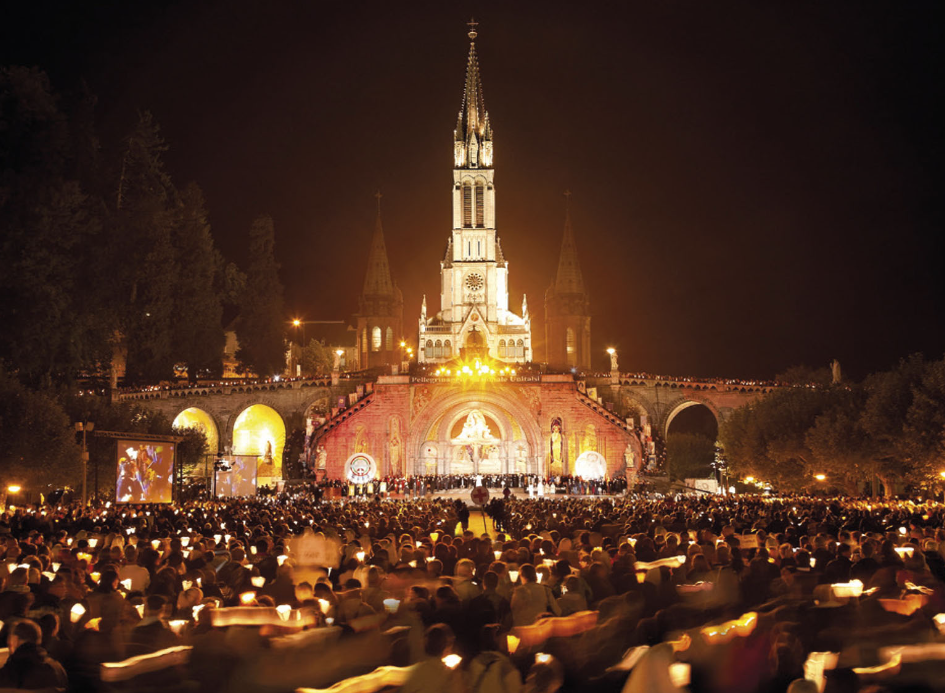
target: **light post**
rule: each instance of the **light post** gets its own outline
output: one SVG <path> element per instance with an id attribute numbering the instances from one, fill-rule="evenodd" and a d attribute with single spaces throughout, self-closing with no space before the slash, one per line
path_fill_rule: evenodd
<path id="1" fill-rule="evenodd" d="M 94 431 L 94 423 L 88 421 L 84 422 L 75 422 L 75 430 L 82 433 L 82 450 L 81 454 L 82 464 L 82 506 L 85 507 L 88 501 L 87 496 L 87 469 L 89 458 L 89 454 L 87 448 L 87 433 Z"/>
<path id="2" fill-rule="evenodd" d="M 299 329 L 301 329 L 301 338 L 300 347 L 304 348 L 305 342 L 305 327 L 306 321 L 297 318 L 292 320 L 292 324 L 296 329 L 298 338 Z"/>

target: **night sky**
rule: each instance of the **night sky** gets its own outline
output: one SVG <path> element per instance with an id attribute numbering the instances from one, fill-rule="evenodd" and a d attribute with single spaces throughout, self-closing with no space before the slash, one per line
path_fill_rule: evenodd
<path id="1" fill-rule="evenodd" d="M 375 215 L 374 190 L 382 190 L 383 218 L 392 271 L 405 296 L 405 325 L 414 341 L 422 293 L 437 310 L 439 266 L 450 230 L 451 138 L 462 96 L 470 14 L 480 22 L 477 42 L 486 103 L 495 132 L 497 225 L 509 265 L 513 309 L 528 293 L 535 343 L 543 343 L 543 296 L 555 273 L 564 220 L 564 190 L 571 189 L 573 222 L 593 312 L 592 340 L 603 370 L 608 345 L 619 349 L 621 369 L 680 375 L 768 378 L 794 364 L 823 366 L 836 357 L 854 378 L 887 367 L 915 350 L 939 358 L 945 350 L 942 181 L 945 66 L 940 2 L 637 2 L 245 2 L 230 0 L 163 2 L 7 2 L 0 20 L 0 63 L 37 65 L 48 71 L 57 90 L 68 91 L 83 78 L 99 99 L 98 126 L 106 151 L 131 129 L 138 108 L 152 111 L 170 145 L 166 163 L 178 188 L 195 179 L 205 191 L 215 239 L 226 257 L 245 266 L 248 229 L 255 214 L 273 215 L 289 313 L 311 319 L 346 319 L 357 307 Z"/>

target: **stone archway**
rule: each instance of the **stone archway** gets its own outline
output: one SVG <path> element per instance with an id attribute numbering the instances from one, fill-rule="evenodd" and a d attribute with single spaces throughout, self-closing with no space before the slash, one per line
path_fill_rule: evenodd
<path id="1" fill-rule="evenodd" d="M 663 423 L 662 428 L 664 439 L 669 435 L 670 426 L 672 422 L 680 412 L 691 407 L 698 406 L 704 407 L 710 411 L 715 418 L 717 427 L 721 425 L 721 416 L 714 404 L 706 400 L 684 399 L 672 403 L 667 410 L 668 412 Z"/>
<path id="2" fill-rule="evenodd" d="M 436 454 L 436 473 L 448 473 L 451 468 L 450 454 L 454 454 L 455 448 L 451 435 L 458 424 L 466 419 L 472 411 L 477 410 L 493 421 L 498 429 L 494 433 L 499 442 L 499 473 L 506 473 L 515 469 L 516 455 L 521 453 L 523 446 L 519 444 L 524 441 L 526 450 L 525 468 L 530 473 L 541 473 L 544 454 L 539 424 L 536 418 L 518 398 L 490 389 L 455 392 L 429 402 L 411 426 L 407 448 L 409 473 L 420 474 L 426 473 L 434 449 Z M 514 432 L 516 425 L 523 436 L 515 441 Z M 438 429 L 432 435 L 434 425 Z"/>
<path id="3" fill-rule="evenodd" d="M 283 477 L 283 456 L 286 440 L 287 430 L 283 414 L 268 404 L 262 403 L 252 403 L 241 409 L 233 419 L 229 428 L 232 454 L 236 456 L 245 456 L 256 457 L 258 462 L 258 476 L 259 484 L 269 483 Z"/>
<path id="4" fill-rule="evenodd" d="M 220 444 L 219 428 L 215 419 L 208 411 L 197 407 L 188 407 L 178 412 L 171 425 L 175 428 L 194 428 L 203 432 L 207 443 L 207 454 L 215 455 L 219 452 Z"/>

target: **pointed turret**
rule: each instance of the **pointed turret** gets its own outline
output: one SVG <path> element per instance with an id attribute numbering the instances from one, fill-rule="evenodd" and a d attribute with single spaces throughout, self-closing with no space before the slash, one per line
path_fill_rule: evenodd
<path id="1" fill-rule="evenodd" d="M 394 294 L 384 236 L 381 217 L 379 193 L 378 194 L 378 206 L 374 233 L 369 254 L 368 265 L 363 287 L 363 296 L 390 296 Z"/>
<path id="2" fill-rule="evenodd" d="M 555 283 L 555 292 L 559 295 L 584 295 L 585 289 L 572 228 L 570 204 L 570 193 L 567 193 L 565 224 Z"/>
<path id="3" fill-rule="evenodd" d="M 359 299 L 358 326 L 358 344 L 360 368 L 373 368 L 397 363 L 399 356 L 393 345 L 395 341 L 399 342 L 403 334 L 403 294 L 392 280 L 384 236 L 380 206 L 381 192 L 376 195 L 377 201 L 377 213 L 374 232 L 369 253 L 362 294 Z"/>
<path id="4" fill-rule="evenodd" d="M 565 225 L 556 277 L 545 296 L 546 359 L 553 365 L 584 369 L 590 369 L 590 306 L 582 275 L 571 221 L 570 192 L 565 192 L 566 204 Z"/>

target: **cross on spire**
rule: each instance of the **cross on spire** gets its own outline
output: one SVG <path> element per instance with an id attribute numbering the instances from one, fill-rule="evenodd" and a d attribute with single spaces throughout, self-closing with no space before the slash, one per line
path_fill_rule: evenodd
<path id="1" fill-rule="evenodd" d="M 468 37 L 469 35 L 470 40 L 475 40 L 478 34 L 475 28 L 478 26 L 478 22 L 475 21 L 472 17 L 471 20 L 466 24 L 469 28 Z"/>
<path id="2" fill-rule="evenodd" d="M 377 201 L 377 210 L 379 214 L 381 210 L 381 199 L 383 195 L 382 194 L 379 189 L 378 189 L 374 195 Z"/>

